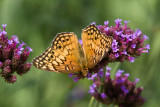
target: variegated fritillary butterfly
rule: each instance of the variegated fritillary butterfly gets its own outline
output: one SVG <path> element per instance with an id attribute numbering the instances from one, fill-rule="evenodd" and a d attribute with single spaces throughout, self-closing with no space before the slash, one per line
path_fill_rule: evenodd
<path id="1" fill-rule="evenodd" d="M 90 25 L 83 29 L 82 30 L 82 35 L 81 33 L 83 45 L 82 47 L 76 36 L 73 32 L 65 32 L 57 34 L 57 35 L 53 41 L 52 44 L 52 46 L 50 47 L 43 53 L 39 56 L 34 59 L 33 61 L 33 65 L 38 68 L 41 69 L 48 71 L 56 72 L 61 73 L 65 73 L 82 72 L 83 76 L 86 76 L 88 71 L 88 69 L 92 68 L 98 63 L 99 63 L 109 50 L 111 47 L 112 41 L 113 41 L 112 37 L 104 35 L 105 34 L 100 33 L 99 29 L 94 24 L 90 24 Z"/>

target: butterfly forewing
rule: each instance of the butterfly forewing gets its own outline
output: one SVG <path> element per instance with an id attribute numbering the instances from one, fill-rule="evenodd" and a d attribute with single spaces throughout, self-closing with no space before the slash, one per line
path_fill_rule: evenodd
<path id="1" fill-rule="evenodd" d="M 87 60 L 87 64 L 88 68 L 93 68 L 97 63 L 101 61 L 101 60 L 106 54 L 109 50 L 111 46 L 112 42 L 112 37 L 107 36 L 104 34 L 100 33 L 99 29 L 93 24 L 91 25 L 90 25 L 84 29 L 82 31 L 82 36 L 83 48 L 85 56 Z"/>
<path id="2" fill-rule="evenodd" d="M 77 72 L 81 70 L 80 61 L 80 55 L 78 43 L 78 40 L 75 34 L 71 32 L 72 33 L 63 32 L 65 33 L 61 33 L 56 36 L 52 43 L 52 46 L 49 48 L 41 55 L 37 57 L 33 60 L 33 65 L 40 69 L 56 72 L 67 73 Z"/>

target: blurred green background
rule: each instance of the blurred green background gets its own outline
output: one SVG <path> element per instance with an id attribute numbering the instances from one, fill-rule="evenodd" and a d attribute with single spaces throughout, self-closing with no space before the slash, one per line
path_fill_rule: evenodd
<path id="1" fill-rule="evenodd" d="M 96 22 L 97 25 L 102 24 L 105 20 L 109 20 L 110 22 L 109 26 L 115 25 L 114 20 L 118 18 L 130 21 L 129 25 L 132 29 L 136 30 L 136 28 L 141 29 L 143 33 L 150 37 L 147 43 L 151 44 L 151 49 L 149 54 L 143 54 L 132 63 L 125 62 L 122 64 L 115 63 L 108 65 L 113 68 L 116 66 L 121 69 L 124 69 L 125 71 L 130 73 L 130 80 L 134 80 L 135 77 L 140 78 L 140 82 L 136 86 L 143 86 L 144 90 L 142 94 L 147 100 L 143 107 L 159 107 L 160 103 L 160 44 L 160 0 L 0 0 L 0 24 L 7 24 L 6 32 L 7 30 L 9 36 L 14 35 L 18 35 L 19 39 L 27 43 L 28 46 L 32 47 L 33 51 L 30 55 L 28 61 L 31 62 L 33 58 L 42 53 L 51 43 L 55 35 L 60 32 L 75 32 L 80 39 L 81 30 L 92 22 Z M 81 80 L 77 83 L 73 83 L 73 81 L 65 74 L 47 72 L 37 69 L 33 65 L 31 69 L 27 74 L 22 77 L 18 76 L 18 81 L 14 84 L 8 84 L 0 77 L 0 107 L 87 107 L 92 96 L 88 94 L 89 86 L 93 82 L 86 80 L 88 79 Z"/>

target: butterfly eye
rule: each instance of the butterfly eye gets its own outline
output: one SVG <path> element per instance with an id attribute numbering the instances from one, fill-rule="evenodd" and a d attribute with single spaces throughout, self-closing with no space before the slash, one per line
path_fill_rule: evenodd
<path id="1" fill-rule="evenodd" d="M 52 54 L 54 54 L 54 51 L 52 51 Z"/>
<path id="2" fill-rule="evenodd" d="M 91 35 L 93 34 L 92 32 Z"/>
<path id="3" fill-rule="evenodd" d="M 87 34 L 90 35 L 90 33 Z"/>
<path id="4" fill-rule="evenodd" d="M 50 61 L 50 59 L 47 60 Z"/>
<path id="5" fill-rule="evenodd" d="M 65 40 L 62 41 L 65 42 Z"/>
<path id="6" fill-rule="evenodd" d="M 66 39 L 66 41 L 69 41 L 69 39 Z"/>

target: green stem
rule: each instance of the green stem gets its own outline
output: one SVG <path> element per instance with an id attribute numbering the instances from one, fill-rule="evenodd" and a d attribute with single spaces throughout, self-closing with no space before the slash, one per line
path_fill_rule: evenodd
<path id="1" fill-rule="evenodd" d="M 103 107 L 103 104 L 101 103 L 100 102 L 98 107 Z"/>
<path id="2" fill-rule="evenodd" d="M 94 107 L 92 106 L 94 99 L 93 95 L 90 100 L 89 105 L 88 107 Z"/>
<path id="3" fill-rule="evenodd" d="M 94 107 L 98 107 L 99 103 L 97 100 L 96 100 L 94 104 Z M 93 106 L 92 105 L 92 107 L 93 107 Z"/>
<path id="4" fill-rule="evenodd" d="M 118 107 L 118 105 L 113 105 L 113 107 Z"/>
<path id="5" fill-rule="evenodd" d="M 117 62 L 114 66 L 114 69 L 112 66 L 113 70 L 112 68 L 111 74 L 111 78 L 113 78 L 116 72 L 120 65 L 119 61 L 118 64 Z"/>

